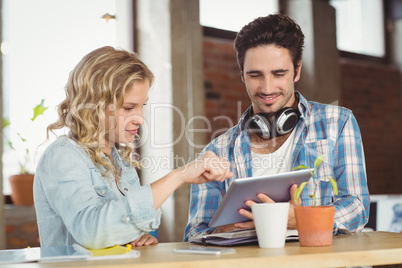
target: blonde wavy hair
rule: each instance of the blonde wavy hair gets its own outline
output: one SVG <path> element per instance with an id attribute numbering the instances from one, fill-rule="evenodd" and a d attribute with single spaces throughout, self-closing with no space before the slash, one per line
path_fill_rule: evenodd
<path id="1" fill-rule="evenodd" d="M 115 112 L 123 106 L 125 92 L 136 82 L 141 81 L 148 80 L 151 87 L 154 79 L 153 74 L 142 61 L 138 58 L 136 54 L 106 46 L 97 49 L 84 56 L 82 59 L 70 73 L 68 81 L 65 87 L 66 98 L 59 105 L 57 109 L 59 117 L 57 121 L 47 127 L 47 136 L 49 139 L 49 133 L 56 129 L 60 129 L 64 127 L 69 128 L 72 137 L 89 155 L 93 161 L 98 167 L 102 166 L 106 169 L 102 175 L 106 177 L 110 173 L 117 175 L 113 164 L 102 156 L 102 143 L 105 139 L 105 135 L 110 131 L 106 127 L 106 109 L 109 104 L 113 104 L 115 108 Z M 135 167 L 139 167 L 139 163 L 135 156 L 135 146 L 130 144 L 115 144 L 118 150 L 120 155 L 126 162 Z"/>

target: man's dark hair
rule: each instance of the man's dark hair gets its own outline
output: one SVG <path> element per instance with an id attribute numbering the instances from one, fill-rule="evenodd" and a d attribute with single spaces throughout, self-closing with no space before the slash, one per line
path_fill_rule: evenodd
<path id="1" fill-rule="evenodd" d="M 285 48 L 289 51 L 293 62 L 295 73 L 299 62 L 302 58 L 304 43 L 304 35 L 299 25 L 293 20 L 286 15 L 278 14 L 272 14 L 265 17 L 260 17 L 251 22 L 243 27 L 237 35 L 234 42 L 234 48 L 237 54 L 237 61 L 242 75 L 243 77 L 245 52 L 249 49 L 257 47 L 261 45 L 273 45 Z"/>

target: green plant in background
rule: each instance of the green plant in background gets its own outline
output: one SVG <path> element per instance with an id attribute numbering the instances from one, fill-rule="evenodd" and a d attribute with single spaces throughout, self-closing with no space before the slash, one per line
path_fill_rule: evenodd
<path id="1" fill-rule="evenodd" d="M 28 148 L 26 146 L 23 158 L 19 162 L 20 169 L 19 174 L 28 174 L 27 165 L 29 161 L 29 156 L 30 152 Z M 49 108 L 44 106 L 44 99 L 42 99 L 40 104 L 36 105 L 33 109 L 33 115 L 30 119 L 33 123 L 38 116 L 43 114 L 43 113 Z M 3 130 L 9 126 L 11 124 L 9 119 L 7 118 L 3 118 Z M 5 138 L 6 143 L 12 150 L 16 150 L 10 138 Z M 24 145 L 27 141 L 20 133 L 17 133 L 17 135 Z"/>
<path id="2" fill-rule="evenodd" d="M 315 159 L 314 164 L 314 168 L 312 172 L 310 168 L 304 165 L 300 165 L 294 168 L 293 170 L 304 169 L 309 169 L 312 177 L 313 178 L 312 182 L 314 185 L 313 194 L 309 195 L 310 198 L 313 198 L 314 203 L 314 207 L 316 207 L 316 193 L 319 186 L 318 184 L 319 184 L 320 179 L 315 179 L 315 175 L 319 166 L 325 158 L 325 155 L 321 155 Z M 296 205 L 297 205 L 297 201 L 301 193 L 306 185 L 310 183 L 311 182 L 304 182 L 299 185 L 299 186 L 294 194 L 293 198 Z M 334 191 L 337 196 L 338 193 L 338 188 L 335 180 L 329 177 L 327 177 L 332 186 Z"/>

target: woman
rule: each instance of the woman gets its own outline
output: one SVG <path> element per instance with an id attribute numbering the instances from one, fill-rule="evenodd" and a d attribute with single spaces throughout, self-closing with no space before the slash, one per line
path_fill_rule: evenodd
<path id="1" fill-rule="evenodd" d="M 210 181 L 222 181 L 232 176 L 228 163 L 211 152 L 183 167 L 177 169 L 151 184 L 141 186 L 135 168 L 140 166 L 136 160 L 133 143 L 139 127 L 143 123 L 142 110 L 148 98 L 148 91 L 153 81 L 153 74 L 138 58 L 135 54 L 109 47 L 102 47 L 87 54 L 71 72 L 65 89 L 67 98 L 58 106 L 59 119 L 47 127 L 47 135 L 55 129 L 68 128 L 69 134 L 58 137 L 44 152 L 38 164 L 34 182 L 34 197 L 41 247 L 68 246 L 77 243 L 88 248 L 102 248 L 122 244 L 130 243 L 134 246 L 156 244 L 157 240 L 148 233 L 158 228 L 161 215 L 160 206 L 177 188 L 187 183 L 198 184 Z"/>

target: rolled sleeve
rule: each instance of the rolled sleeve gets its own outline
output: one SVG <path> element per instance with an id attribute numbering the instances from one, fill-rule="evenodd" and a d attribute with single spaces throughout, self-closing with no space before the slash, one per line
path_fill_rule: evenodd
<path id="1" fill-rule="evenodd" d="M 158 228 L 160 224 L 161 213 L 161 209 L 155 210 L 153 206 L 153 197 L 150 185 L 145 185 L 143 186 L 137 186 L 129 190 L 133 192 L 133 194 L 130 194 L 127 199 L 129 204 L 130 209 L 130 213 L 124 214 L 122 217 L 122 221 L 127 223 L 131 223 L 144 232 L 150 232 Z"/>

